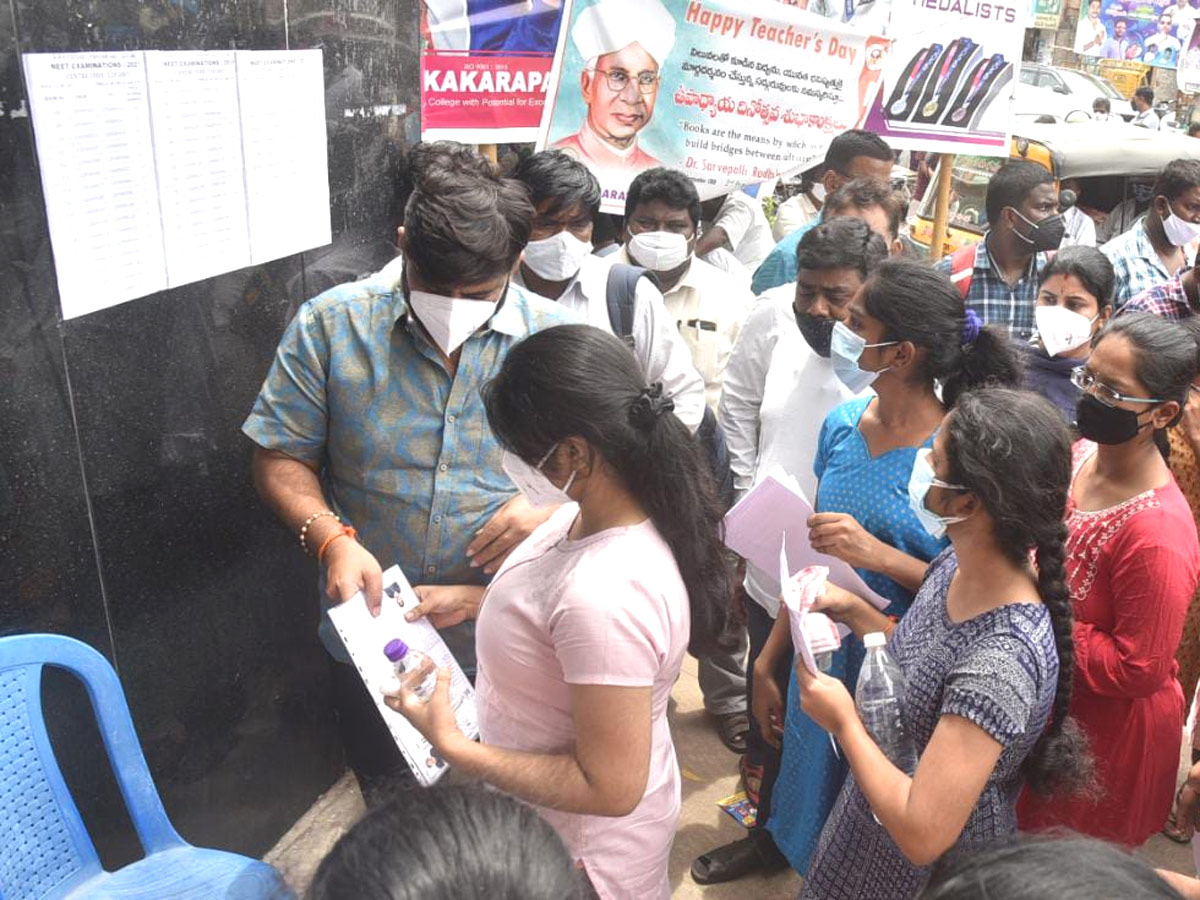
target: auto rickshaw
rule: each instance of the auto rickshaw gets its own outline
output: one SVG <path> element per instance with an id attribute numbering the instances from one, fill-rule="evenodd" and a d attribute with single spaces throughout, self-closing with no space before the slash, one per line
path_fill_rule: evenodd
<path id="1" fill-rule="evenodd" d="M 1122 232 L 1108 233 L 1117 220 L 1108 220 L 1119 209 L 1119 220 L 1128 228 L 1130 215 L 1142 215 L 1150 200 L 1149 192 L 1155 178 L 1169 161 L 1180 158 L 1200 159 L 1200 140 L 1177 133 L 1153 131 L 1123 123 L 1087 121 L 1082 123 L 1026 124 L 1011 138 L 1009 158 L 1032 160 L 1050 170 L 1058 184 L 1072 178 L 1077 189 L 1076 205 L 1096 220 L 1099 240 Z M 940 256 L 980 240 L 987 228 L 985 198 L 988 181 L 1005 159 L 959 155 L 955 159 L 952 177 L 950 212 L 946 238 Z M 909 219 L 911 240 L 923 250 L 927 250 L 932 236 L 937 189 L 936 177 L 928 188 L 916 212 Z"/>

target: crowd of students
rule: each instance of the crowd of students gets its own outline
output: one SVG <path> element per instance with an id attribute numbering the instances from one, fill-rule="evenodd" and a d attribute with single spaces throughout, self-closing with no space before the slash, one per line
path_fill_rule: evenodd
<path id="1" fill-rule="evenodd" d="M 1200 807 L 1200 765 L 1173 799 L 1185 716 L 1200 673 L 1199 418 L 1194 240 L 1200 235 L 1200 163 L 1177 160 L 1160 174 L 1147 215 L 1102 248 L 1067 246 L 1054 178 L 1034 162 L 1008 161 L 989 182 L 985 239 L 934 264 L 904 255 L 902 202 L 887 181 L 894 155 L 878 136 L 858 130 L 834 138 L 824 162 L 825 200 L 815 220 L 769 249 L 770 227 L 757 204 L 734 194 L 705 207 L 689 178 L 662 168 L 640 173 L 628 191 L 618 250 L 592 253 L 601 191 L 585 167 L 556 150 L 531 155 L 506 179 L 470 149 L 447 143 L 419 146 L 395 264 L 306 302 L 288 328 L 244 432 L 254 441 L 257 489 L 318 565 L 326 604 L 363 592 L 379 607 L 381 563 L 398 562 L 422 601 L 411 617 L 428 616 L 476 683 L 481 741 L 470 741 L 456 726 L 444 672 L 430 702 L 405 688 L 386 698 L 456 771 L 534 806 L 557 838 L 525 809 L 449 792 L 447 820 L 474 896 L 509 896 L 510 860 L 483 874 L 472 832 L 499 857 L 508 852 L 476 820 L 529 834 L 529 896 L 669 897 L 667 864 L 682 799 L 666 705 L 686 652 L 699 658 L 701 687 L 759 815 L 747 837 L 699 856 L 691 876 L 704 885 L 790 865 L 804 877 L 803 898 L 1009 897 L 999 887 L 1054 855 L 1043 842 L 1012 843 L 1017 833 L 1063 828 L 1132 849 L 1160 830 L 1187 839 Z M 777 576 L 736 559 L 722 546 L 721 518 L 731 502 L 780 468 L 814 499 L 810 544 L 849 563 L 888 605 L 883 611 L 831 584 L 816 606 L 851 631 L 826 674 L 796 666 Z M 364 852 L 432 859 L 410 832 L 390 794 L 408 771 L 336 637 L 324 633 L 347 758 L 373 811 L 321 867 L 313 896 L 344 896 Z M 909 685 L 904 714 L 920 757 L 911 775 L 890 763 L 859 721 L 852 696 L 869 632 L 882 632 Z M 1071 844 L 1097 873 L 1183 892 L 1104 849 Z M 388 888 L 393 860 L 359 896 L 416 896 Z"/>

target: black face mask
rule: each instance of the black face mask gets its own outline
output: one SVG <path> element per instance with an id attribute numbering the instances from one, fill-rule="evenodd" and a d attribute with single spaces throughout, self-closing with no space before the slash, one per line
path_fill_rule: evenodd
<path id="1" fill-rule="evenodd" d="M 1065 222 L 1061 214 L 1056 214 L 1048 217 L 1035 224 L 1018 211 L 1014 209 L 1018 216 L 1025 222 L 1030 225 L 1030 232 L 1026 235 L 1014 230 L 1018 237 L 1029 243 L 1035 252 L 1045 252 L 1058 249 L 1065 233 Z"/>
<path id="2" fill-rule="evenodd" d="M 1139 413 L 1132 410 L 1107 406 L 1090 393 L 1082 393 L 1077 400 L 1076 427 L 1082 437 L 1101 445 L 1117 445 L 1125 443 L 1134 438 L 1145 425 L 1139 422 Z"/>
<path id="3" fill-rule="evenodd" d="M 793 308 L 797 324 L 802 335 L 811 348 L 819 355 L 824 358 L 830 358 L 832 333 L 835 325 L 835 320 L 827 318 L 815 316 L 797 311 Z"/>

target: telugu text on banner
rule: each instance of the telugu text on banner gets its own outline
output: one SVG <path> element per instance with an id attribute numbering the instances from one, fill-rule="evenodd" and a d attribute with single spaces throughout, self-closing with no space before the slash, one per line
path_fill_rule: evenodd
<path id="1" fill-rule="evenodd" d="M 703 198 L 726 193 L 732 188 L 796 172 L 821 160 L 834 135 L 860 125 L 877 88 L 887 48 L 887 40 L 815 14 L 766 0 L 569 0 L 564 6 L 565 27 L 559 49 L 558 78 L 552 83 L 539 146 L 558 148 L 586 163 L 602 182 L 604 212 L 623 212 L 627 186 L 640 171 L 660 165 L 683 170 L 695 181 Z"/>

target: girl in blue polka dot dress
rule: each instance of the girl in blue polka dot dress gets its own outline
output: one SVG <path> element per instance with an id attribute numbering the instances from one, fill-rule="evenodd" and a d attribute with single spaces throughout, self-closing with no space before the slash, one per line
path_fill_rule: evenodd
<path id="1" fill-rule="evenodd" d="M 872 589 L 889 601 L 888 616 L 903 616 L 925 576 L 926 565 L 948 545 L 944 530 L 932 535 L 909 508 L 908 487 L 917 451 L 929 448 L 946 410 L 963 390 L 982 384 L 1017 384 L 1020 366 L 1003 331 L 985 327 L 946 276 L 915 260 L 890 260 L 882 264 L 847 307 L 846 319 L 835 326 L 832 345 L 835 371 L 853 391 L 872 385 L 877 396 L 854 399 L 833 410 L 823 424 L 814 468 L 819 481 L 814 516 L 809 523 L 812 547 L 851 563 Z M 801 712 L 798 687 L 793 674 L 783 720 L 783 758 L 767 827 L 795 870 L 805 875 L 822 829 L 847 774 L 846 762 L 835 755 L 826 733 Z M 848 635 L 828 672 L 854 690 L 865 651 L 860 638 Z M 769 677 L 755 678 L 754 704 L 758 722 L 780 721 L 783 704 Z M 792 651 L 785 616 L 781 616 L 755 667 L 770 672 L 782 655 Z M 777 743 L 779 733 L 764 736 Z"/>

